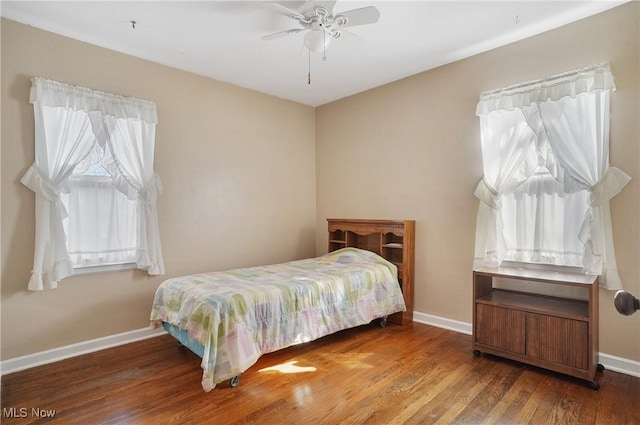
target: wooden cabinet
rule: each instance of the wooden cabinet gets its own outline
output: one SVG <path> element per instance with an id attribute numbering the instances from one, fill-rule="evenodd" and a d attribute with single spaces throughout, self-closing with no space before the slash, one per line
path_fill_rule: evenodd
<path id="1" fill-rule="evenodd" d="M 598 276 L 544 270 L 500 267 L 478 269 L 473 272 L 473 349 L 476 356 L 483 352 L 500 356 L 588 380 L 593 389 L 599 389 L 599 384 L 594 380 L 596 371 L 604 368 L 598 364 L 598 299 L 599 289 Z M 573 288 L 576 298 L 544 295 L 530 291 L 550 284 Z M 506 279 L 513 284 L 504 290 L 499 281 Z M 514 283 L 527 292 L 512 289 Z"/>
<path id="2" fill-rule="evenodd" d="M 415 220 L 379 220 L 357 219 L 328 219 L 329 242 L 328 246 L 329 252 L 346 247 L 354 247 L 368 250 L 376 253 L 396 265 L 398 269 L 398 276 L 407 310 L 390 316 L 389 321 L 400 324 L 413 322 L 414 257 L 415 243 Z"/>

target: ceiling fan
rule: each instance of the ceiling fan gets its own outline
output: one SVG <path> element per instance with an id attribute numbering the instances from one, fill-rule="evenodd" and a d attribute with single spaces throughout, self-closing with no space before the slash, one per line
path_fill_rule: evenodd
<path id="1" fill-rule="evenodd" d="M 301 27 L 278 32 L 263 36 L 262 40 L 271 40 L 306 31 L 304 38 L 304 45 L 311 52 L 326 51 L 332 39 L 338 39 L 343 35 L 344 28 L 375 23 L 379 20 L 380 14 L 376 7 L 371 6 L 335 13 L 334 8 L 336 1 L 321 1 L 310 0 L 306 1 L 272 2 L 266 3 L 272 10 L 296 21 Z"/>

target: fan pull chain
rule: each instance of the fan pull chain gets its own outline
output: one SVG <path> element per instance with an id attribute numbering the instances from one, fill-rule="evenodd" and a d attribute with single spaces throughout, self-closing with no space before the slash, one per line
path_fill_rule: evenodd
<path id="1" fill-rule="evenodd" d="M 308 52 L 308 85 L 312 84 L 311 83 L 311 55 L 309 50 Z"/>
<path id="2" fill-rule="evenodd" d="M 327 42 L 326 44 L 326 39 L 327 33 L 326 35 L 326 30 L 323 29 L 323 56 L 322 60 L 325 61 L 327 60 L 326 53 L 326 48 Z"/>

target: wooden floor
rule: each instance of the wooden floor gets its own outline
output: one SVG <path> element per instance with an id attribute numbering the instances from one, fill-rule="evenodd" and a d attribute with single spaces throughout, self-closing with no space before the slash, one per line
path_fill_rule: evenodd
<path id="1" fill-rule="evenodd" d="M 2 424 L 60 423 L 65 424 L 343 424 L 587 424 L 640 424 L 640 379 L 606 370 L 596 376 L 602 389 L 593 392 L 583 381 L 490 356 L 472 356 L 470 336 L 415 323 L 407 326 L 389 325 L 385 328 L 370 325 L 350 330 L 261 357 L 256 365 L 243 374 L 237 387 L 231 388 L 227 382 L 219 384 L 212 392 L 205 393 L 200 386 L 201 372 L 198 358 L 167 335 L 8 375 L 2 378 Z"/>

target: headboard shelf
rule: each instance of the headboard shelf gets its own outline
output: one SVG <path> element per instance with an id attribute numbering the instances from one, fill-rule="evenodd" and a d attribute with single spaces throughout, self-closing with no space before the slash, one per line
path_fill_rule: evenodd
<path id="1" fill-rule="evenodd" d="M 374 252 L 396 265 L 398 269 L 398 278 L 402 289 L 407 311 L 390 316 L 389 321 L 400 324 L 405 324 L 413 321 L 413 298 L 414 278 L 415 220 L 386 220 L 364 219 L 344 219 L 328 218 L 329 245 L 329 252 L 346 247 L 356 247 Z"/>

